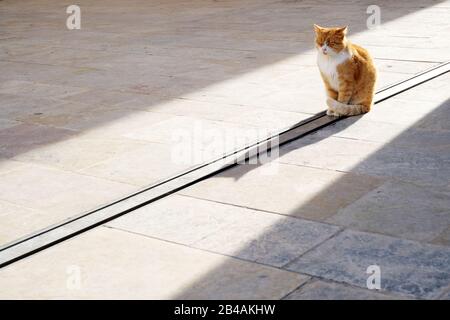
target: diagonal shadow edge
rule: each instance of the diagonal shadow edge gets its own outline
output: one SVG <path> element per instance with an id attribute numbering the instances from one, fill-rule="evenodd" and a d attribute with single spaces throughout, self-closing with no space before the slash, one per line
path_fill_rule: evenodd
<path id="1" fill-rule="evenodd" d="M 250 157 L 258 157 L 263 153 L 305 136 L 324 127 L 332 124 L 344 118 L 327 117 L 324 111 L 283 130 L 271 136 L 238 149 L 220 157 L 152 185 L 117 201 L 59 223 L 0 247 L 0 268 L 75 236 L 167 196 L 245 161 Z M 445 62 L 399 82 L 381 89 L 375 94 L 375 103 L 378 103 L 446 73 L 450 71 L 450 62 Z"/>

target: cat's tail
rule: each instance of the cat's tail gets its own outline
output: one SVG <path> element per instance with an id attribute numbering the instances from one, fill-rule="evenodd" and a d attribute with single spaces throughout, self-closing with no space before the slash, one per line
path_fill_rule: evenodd
<path id="1" fill-rule="evenodd" d="M 345 104 L 330 98 L 327 99 L 327 104 L 331 111 L 337 115 L 346 116 L 350 116 L 362 114 L 367 112 L 370 111 L 370 106 Z"/>

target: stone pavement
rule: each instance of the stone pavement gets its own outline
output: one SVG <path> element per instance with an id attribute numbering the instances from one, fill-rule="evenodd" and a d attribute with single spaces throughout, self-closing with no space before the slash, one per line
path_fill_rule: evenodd
<path id="1" fill-rule="evenodd" d="M 193 299 L 448 299 L 450 292 L 450 112 L 450 72 L 440 77 L 379 104 L 367 115 L 349 118 L 281 147 L 279 159 L 262 165 L 239 165 L 108 223 L 8 266 L 0 270 L 0 298 L 116 298 Z M 381 290 L 367 290 L 367 267 L 377 265 L 381 272 Z"/>
<path id="2" fill-rule="evenodd" d="M 108 202 L 194 164 L 176 162 L 171 153 L 176 143 L 172 140 L 175 128 L 191 132 L 198 123 L 204 128 L 240 135 L 250 127 L 267 131 L 288 126 L 324 109 L 323 89 L 315 67 L 311 28 L 313 22 L 325 24 L 351 24 L 351 37 L 374 53 L 380 72 L 380 86 L 396 81 L 447 59 L 449 42 L 440 35 L 448 29 L 449 3 L 413 1 L 397 4 L 380 1 L 383 25 L 377 30 L 366 30 L 366 2 L 331 4 L 325 1 L 234 1 L 203 3 L 192 1 L 151 2 L 137 1 L 125 8 L 117 1 L 108 6 L 82 0 L 82 31 L 68 31 L 62 26 L 66 4 L 54 1 L 0 2 L 0 142 L 0 207 L 1 211 L 0 244 Z M 0 298 L 119 298 L 348 299 L 448 299 L 450 292 L 450 127 L 449 74 L 381 103 L 365 116 L 346 119 L 283 147 L 278 161 L 261 166 L 241 165 L 0 270 Z M 366 290 L 367 266 L 380 265 L 382 291 Z M 193 147 L 203 149 L 210 147 L 201 133 Z M 335 18 L 342 11 L 355 13 L 347 20 Z"/>
<path id="3" fill-rule="evenodd" d="M 0 245 L 70 217 L 96 208 L 243 144 L 242 138 L 249 140 L 296 123 L 324 109 L 323 87 L 315 63 L 312 23 L 328 25 L 350 24 L 350 39 L 367 47 L 373 54 L 380 72 L 380 87 L 404 78 L 447 59 L 449 41 L 441 36 L 449 31 L 448 23 L 449 1 L 435 1 L 425 4 L 420 0 L 397 3 L 380 1 L 382 24 L 378 29 L 368 30 L 366 25 L 368 1 L 264 1 L 152 1 L 136 0 L 126 6 L 119 0 L 104 2 L 85 0 L 77 2 L 82 11 L 81 30 L 67 30 L 65 24 L 67 3 L 55 0 L 38 1 L 34 0 L 20 1 L 5 0 L 0 3 L 0 206 L 1 213 Z M 193 156 L 179 157 L 175 150 L 189 145 Z M 211 131 L 232 142 L 211 141 Z M 364 183 L 366 188 L 376 181 Z"/>

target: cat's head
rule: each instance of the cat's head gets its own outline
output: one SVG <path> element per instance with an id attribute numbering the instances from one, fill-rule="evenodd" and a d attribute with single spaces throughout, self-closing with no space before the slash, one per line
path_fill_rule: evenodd
<path id="1" fill-rule="evenodd" d="M 315 36 L 315 43 L 317 50 L 323 54 L 328 55 L 333 55 L 338 53 L 343 50 L 346 46 L 346 41 L 347 27 L 343 27 L 327 28 L 319 26 L 314 23 Z"/>

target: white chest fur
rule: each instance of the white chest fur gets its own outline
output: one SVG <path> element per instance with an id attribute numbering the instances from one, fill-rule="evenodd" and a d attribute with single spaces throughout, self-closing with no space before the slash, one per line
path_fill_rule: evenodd
<path id="1" fill-rule="evenodd" d="M 318 66 L 323 75 L 326 77 L 330 85 L 334 90 L 338 91 L 339 87 L 339 83 L 337 70 L 337 66 L 349 59 L 350 55 L 348 51 L 344 50 L 339 53 L 334 55 L 324 55 L 322 52 L 318 51 L 317 62 Z"/>

